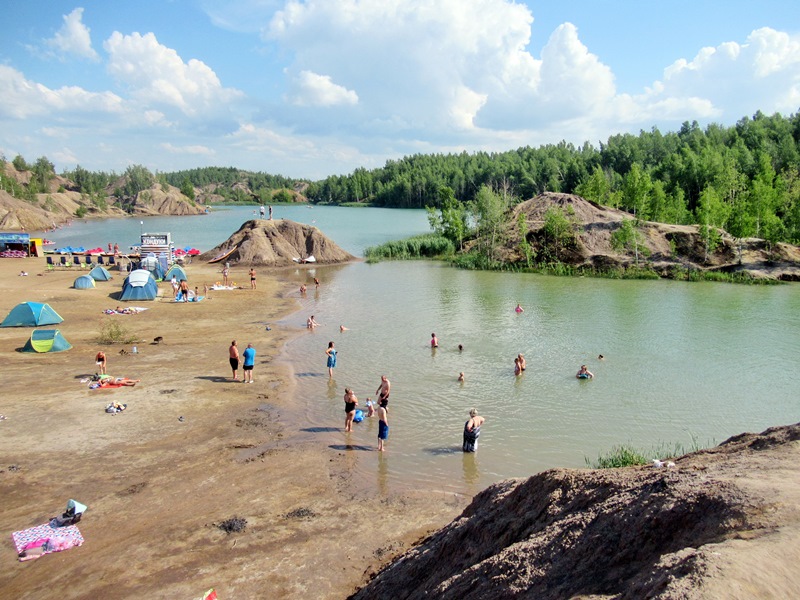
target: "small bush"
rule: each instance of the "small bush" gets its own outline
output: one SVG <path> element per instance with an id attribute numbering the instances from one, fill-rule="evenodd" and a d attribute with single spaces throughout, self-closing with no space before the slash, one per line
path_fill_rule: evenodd
<path id="1" fill-rule="evenodd" d="M 219 524 L 218 527 L 222 530 L 229 534 L 232 533 L 238 533 L 243 531 L 246 529 L 247 523 L 246 519 L 241 517 L 235 516 L 234 517 L 227 519 Z"/>
<path id="2" fill-rule="evenodd" d="M 137 342 L 139 337 L 135 335 L 117 320 L 106 320 L 101 324 L 99 342 L 105 344 L 112 344 L 119 343 L 127 344 Z"/>

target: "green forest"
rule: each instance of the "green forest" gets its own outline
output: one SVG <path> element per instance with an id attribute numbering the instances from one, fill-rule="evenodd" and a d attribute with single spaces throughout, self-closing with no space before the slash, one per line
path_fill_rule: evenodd
<path id="1" fill-rule="evenodd" d="M 361 202 L 394 207 L 440 207 L 441 188 L 449 188 L 460 203 L 473 202 L 482 186 L 521 202 L 545 191 L 577 194 L 597 203 L 629 211 L 641 219 L 677 224 L 697 224 L 725 229 L 735 237 L 759 237 L 772 241 L 800 242 L 800 113 L 786 118 L 778 114 L 769 117 L 759 112 L 728 128 L 714 123 L 702 129 L 696 122 L 683 124 L 679 131 L 663 134 L 657 129 L 613 136 L 596 148 L 588 142 L 579 147 L 565 142 L 533 148 L 525 147 L 510 152 L 439 155 L 416 155 L 385 163 L 385 167 L 373 170 L 358 169 L 348 176 L 336 176 L 311 184 L 305 193 L 311 201 L 339 204 Z"/>

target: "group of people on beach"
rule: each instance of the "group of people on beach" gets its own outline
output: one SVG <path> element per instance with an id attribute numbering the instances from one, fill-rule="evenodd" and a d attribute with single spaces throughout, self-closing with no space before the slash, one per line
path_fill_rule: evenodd
<path id="1" fill-rule="evenodd" d="M 389 433 L 388 414 L 388 405 L 391 386 L 390 382 L 386 375 L 382 375 L 380 383 L 375 393 L 378 397 L 378 409 L 374 410 L 374 405 L 371 398 L 367 398 L 366 403 L 367 413 L 366 417 L 378 416 L 378 443 L 377 450 L 383 452 L 385 449 L 385 443 L 388 438 Z M 355 420 L 357 407 L 359 403 L 355 393 L 350 387 L 345 388 L 344 400 L 345 408 L 345 426 L 344 431 L 348 433 L 352 431 L 352 426 Z M 329 342 L 329 348 L 333 346 L 333 342 Z"/>

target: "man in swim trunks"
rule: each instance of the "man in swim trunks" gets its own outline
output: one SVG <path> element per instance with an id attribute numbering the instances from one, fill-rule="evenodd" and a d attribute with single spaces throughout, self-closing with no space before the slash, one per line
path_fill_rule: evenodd
<path id="1" fill-rule="evenodd" d="M 251 289 L 256 289 L 256 273 L 252 266 L 249 272 L 251 285 Z"/>
<path id="2" fill-rule="evenodd" d="M 381 375 L 381 382 L 376 392 L 379 398 L 379 403 L 384 402 L 388 405 L 391 383 L 385 375 Z"/>
<path id="3" fill-rule="evenodd" d="M 232 376 L 234 380 L 238 380 L 238 375 L 239 359 L 240 357 L 238 348 L 234 339 L 229 348 L 229 357 L 230 365 L 232 369 Z"/>
<path id="4" fill-rule="evenodd" d="M 377 412 L 379 419 L 378 442 L 378 451 L 384 452 L 384 443 L 386 439 L 388 439 L 389 430 L 388 419 L 387 401 L 386 400 L 380 402 Z"/>
<path id="5" fill-rule="evenodd" d="M 256 352 L 252 345 L 248 344 L 242 354 L 243 360 L 243 383 L 253 383 L 253 371 Z"/>

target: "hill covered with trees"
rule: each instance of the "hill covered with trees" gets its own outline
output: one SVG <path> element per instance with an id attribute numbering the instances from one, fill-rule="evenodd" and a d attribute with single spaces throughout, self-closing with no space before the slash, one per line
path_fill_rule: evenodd
<path id="1" fill-rule="evenodd" d="M 678 132 L 662 134 L 658 129 L 612 136 L 597 148 L 588 142 L 579 147 L 568 143 L 520 148 L 509 152 L 439 155 L 416 155 L 389 162 L 375 170 L 357 169 L 347 176 L 333 176 L 310 185 L 305 193 L 311 201 L 338 204 L 356 202 L 395 207 L 441 207 L 441 188 L 449 188 L 459 203 L 473 202 L 484 185 L 516 202 L 547 192 L 573 193 L 600 204 L 635 213 L 637 218 L 673 224 L 700 224 L 724 229 L 736 237 L 758 237 L 771 241 L 800 242 L 800 114 L 767 116 L 759 112 L 729 127 L 713 124 L 701 129 L 697 123 L 685 123 Z"/>

